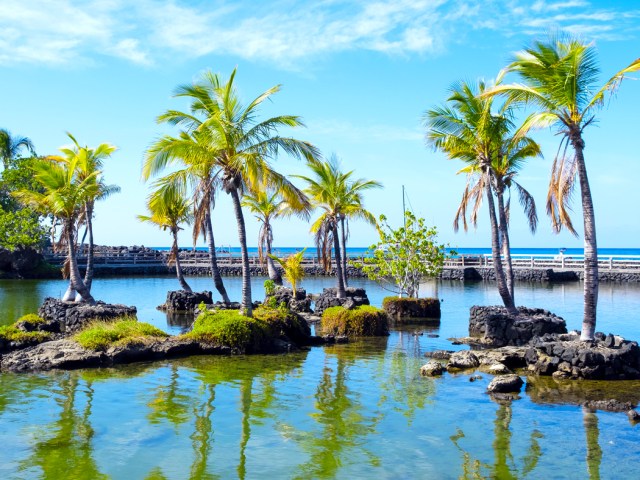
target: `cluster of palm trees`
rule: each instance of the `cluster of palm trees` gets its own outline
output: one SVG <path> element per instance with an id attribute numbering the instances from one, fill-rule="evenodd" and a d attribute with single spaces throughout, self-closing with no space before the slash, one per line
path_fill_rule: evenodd
<path id="1" fill-rule="evenodd" d="M 362 207 L 362 191 L 377 186 L 377 182 L 350 179 L 352 172 L 341 173 L 337 160 L 324 161 L 317 147 L 308 142 L 279 135 L 279 128 L 295 128 L 305 126 L 299 117 L 290 115 L 277 116 L 262 120 L 257 119 L 259 107 L 280 90 L 280 86 L 272 87 L 244 106 L 234 85 L 236 70 L 225 82 L 218 74 L 207 72 L 194 84 L 178 86 L 174 97 L 185 98 L 190 102 L 189 112 L 170 110 L 158 117 L 158 122 L 179 127 L 178 135 L 165 135 L 154 142 L 146 152 L 142 175 L 145 181 L 171 169 L 156 180 L 148 201 L 150 215 L 142 218 L 171 231 L 174 236 L 173 258 L 178 260 L 177 243 L 178 223 L 192 219 L 194 243 L 201 234 L 206 238 L 214 284 L 224 303 L 230 303 L 218 266 L 211 217 L 217 193 L 224 192 L 231 197 L 237 224 L 242 262 L 242 284 L 241 313 L 251 317 L 252 307 L 249 261 L 243 205 L 255 214 L 261 223 L 258 245 L 261 259 L 266 263 L 272 280 L 282 282 L 271 258 L 273 239 L 272 219 L 293 215 L 308 218 L 314 207 L 320 207 L 324 213 L 313 225 L 319 250 L 327 269 L 331 269 L 331 243 L 335 252 L 339 295 L 345 297 L 346 269 L 346 246 L 349 218 L 362 218 L 375 224 L 374 217 Z M 305 191 L 299 189 L 284 175 L 276 171 L 271 164 L 281 152 L 306 161 L 312 172 L 311 177 L 299 176 L 309 185 Z M 338 224 L 342 232 L 342 248 L 338 235 Z M 185 216 L 189 206 L 193 212 L 192 217 Z M 175 263 L 179 279 L 181 275 L 179 263 Z M 181 286 L 188 290 L 188 285 L 181 279 Z"/>
<path id="2" fill-rule="evenodd" d="M 504 193 L 513 185 L 518 192 L 532 231 L 536 229 L 537 217 L 534 199 L 514 180 L 525 159 L 541 155 L 540 148 L 528 135 L 533 128 L 557 127 L 562 140 L 553 164 L 546 207 L 556 233 L 563 228 L 577 235 L 569 214 L 569 201 L 577 177 L 580 186 L 584 229 L 584 311 L 581 339 L 594 340 L 598 291 L 598 268 L 595 218 L 584 155 L 583 130 L 594 122 L 597 108 L 602 106 L 606 95 L 616 89 L 627 73 L 640 70 L 640 58 L 613 76 L 598 89 L 598 69 L 594 46 L 573 38 L 560 36 L 545 42 L 539 41 L 515 55 L 514 59 L 499 75 L 495 85 L 488 87 L 481 81 L 476 85 L 461 83 L 454 86 L 446 105 L 426 111 L 427 141 L 452 159 L 461 159 L 467 165 L 460 171 L 470 176 L 453 226 L 463 219 L 465 229 L 467 210 L 471 206 L 470 221 L 474 224 L 484 194 L 489 208 L 492 240 L 492 253 L 499 292 L 506 308 L 512 313 L 517 313 L 514 301 L 513 274 L 509 252 L 509 201 L 504 199 Z M 518 127 L 514 114 L 514 108 L 528 106 L 533 110 Z M 501 81 L 506 74 L 516 74 L 523 83 L 506 84 Z M 500 107 L 492 105 L 497 97 L 504 100 Z"/>
<path id="3" fill-rule="evenodd" d="M 105 184 L 103 176 L 103 162 L 116 150 L 115 146 L 104 143 L 95 148 L 80 145 L 72 135 L 67 133 L 74 146 L 67 148 L 60 148 L 62 155 L 39 158 L 32 166 L 35 180 L 39 188 L 35 190 L 20 190 L 14 193 L 15 197 L 24 204 L 43 214 L 53 216 L 53 230 L 57 224 L 61 224 L 60 245 L 66 246 L 68 254 L 64 269 L 69 278 L 69 286 L 62 300 L 84 301 L 91 304 L 95 303 L 91 291 L 93 275 L 93 261 L 94 249 L 93 226 L 94 206 L 96 201 L 104 199 L 120 190 L 118 186 Z M 85 227 L 85 238 L 88 234 L 88 247 L 87 266 L 84 278 L 80 274 L 76 255 L 79 229 Z"/>

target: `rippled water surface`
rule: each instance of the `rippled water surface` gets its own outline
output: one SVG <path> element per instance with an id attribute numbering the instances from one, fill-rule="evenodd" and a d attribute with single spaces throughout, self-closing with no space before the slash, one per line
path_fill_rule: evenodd
<path id="1" fill-rule="evenodd" d="M 474 304 L 496 304 L 499 300 L 492 284 L 440 283 L 438 291 L 444 302 L 440 327 L 409 326 L 393 330 L 391 336 L 277 356 L 201 357 L 132 365 L 111 369 L 17 375 L 0 373 L 0 479 L 9 478 L 266 478 L 637 478 L 640 455 L 640 427 L 631 425 L 625 414 L 585 411 L 577 404 L 587 398 L 617 397 L 638 402 L 640 383 L 571 382 L 560 389 L 553 381 L 532 379 L 518 401 L 497 403 L 484 393 L 491 376 L 470 383 L 470 374 L 448 375 L 438 379 L 420 378 L 419 370 L 427 350 L 452 347 L 446 338 L 466 334 L 469 307 Z M 176 334 L 185 328 L 184 322 L 172 323 L 155 308 L 176 285 L 174 278 L 97 279 L 93 290 L 96 298 L 138 306 L 139 317 Z M 638 285 L 601 285 L 598 329 L 640 339 L 640 289 Z M 549 285 L 518 284 L 517 303 L 547 308 L 566 318 L 569 328 L 579 328 L 581 309 L 581 284 Z M 0 282 L 0 319 L 7 324 L 24 313 L 35 311 L 45 296 L 59 296 L 66 284 L 61 281 Z M 386 293 L 370 282 L 352 281 L 353 286 L 365 285 L 373 304 L 379 304 Z M 305 279 L 304 286 L 314 293 L 334 283 L 328 279 Z M 232 297 L 239 297 L 240 278 L 226 279 Z M 194 289 L 211 289 L 211 280 L 192 278 Z M 263 297 L 262 278 L 253 283 L 255 299 Z"/>

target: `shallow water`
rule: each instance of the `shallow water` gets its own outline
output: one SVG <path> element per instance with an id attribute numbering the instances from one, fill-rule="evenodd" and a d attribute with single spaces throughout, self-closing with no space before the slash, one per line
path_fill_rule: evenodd
<path id="1" fill-rule="evenodd" d="M 452 347 L 445 338 L 466 334 L 469 307 L 474 304 L 496 304 L 499 300 L 492 284 L 462 284 L 456 282 L 439 284 L 439 296 L 444 299 L 441 327 L 409 326 L 393 330 L 391 337 L 317 348 L 291 355 L 237 357 L 202 357 L 133 365 L 112 369 L 18 375 L 0 373 L 0 478 L 456 478 L 636 478 L 640 449 L 640 427 L 632 426 L 624 414 L 584 411 L 574 403 L 585 398 L 602 399 L 614 390 L 616 396 L 637 401 L 640 383 L 578 382 L 560 391 L 552 381 L 531 381 L 519 400 L 504 404 L 495 403 L 484 392 L 491 376 L 470 383 L 469 374 L 449 375 L 437 380 L 419 377 L 424 351 Z M 170 278 L 98 279 L 94 286 L 96 298 L 138 306 L 139 318 L 176 333 L 185 327 L 168 324 L 165 315 L 155 309 L 176 282 Z M 640 286 L 603 284 L 599 304 L 599 330 L 617 332 L 629 338 L 640 338 L 636 314 L 640 306 Z M 517 303 L 547 308 L 566 318 L 569 328 L 578 328 L 581 314 L 581 284 L 546 285 L 518 284 Z M 5 282 L 0 283 L 0 318 L 10 321 L 35 309 L 46 295 L 58 296 L 64 289 L 64 281 Z M 353 286 L 365 285 L 373 304 L 379 304 L 386 293 L 369 282 L 353 281 Z M 333 283 L 331 278 L 305 279 L 304 286 L 313 293 Z M 239 296 L 240 278 L 229 278 L 226 285 L 233 297 Z M 204 278 L 189 279 L 197 290 L 210 289 L 211 281 Z M 262 278 L 253 283 L 256 298 L 262 297 Z M 416 330 L 426 332 L 421 336 L 411 335 Z"/>

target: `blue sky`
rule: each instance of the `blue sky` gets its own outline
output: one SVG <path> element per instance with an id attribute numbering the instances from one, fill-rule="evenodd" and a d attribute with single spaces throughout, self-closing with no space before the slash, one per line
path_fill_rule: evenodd
<path id="1" fill-rule="evenodd" d="M 440 240 L 458 247 L 489 246 L 488 215 L 483 210 L 477 231 L 453 233 L 452 222 L 466 179 L 455 175 L 460 165 L 425 147 L 421 118 L 425 110 L 443 102 L 452 83 L 459 80 L 492 79 L 516 51 L 551 30 L 562 29 L 597 44 L 604 81 L 640 55 L 640 3 L 628 1 L 548 0 L 422 0 L 383 2 L 330 0 L 314 2 L 294 1 L 250 2 L 158 0 L 127 1 L 123 0 L 1 0 L 0 9 L 0 127 L 31 138 L 40 154 L 53 154 L 67 142 L 65 131 L 70 132 L 83 144 L 113 143 L 120 149 L 105 166 L 106 182 L 121 185 L 122 192 L 97 206 L 95 232 L 97 244 L 168 246 L 168 234 L 136 221 L 135 216 L 143 212 L 148 187 L 139 180 L 144 151 L 157 136 L 170 130 L 155 123 L 155 118 L 167 109 L 186 109 L 186 103 L 170 96 L 177 85 L 192 82 L 207 68 L 226 76 L 237 66 L 236 84 L 246 102 L 277 83 L 284 88 L 263 111 L 264 115 L 293 114 L 302 116 L 308 128 L 295 131 L 296 137 L 314 142 L 326 156 L 337 153 L 345 170 L 355 170 L 354 176 L 380 180 L 385 189 L 368 193 L 364 203 L 376 216 L 383 213 L 396 225 L 402 221 L 401 185 L 405 185 L 412 210 L 438 227 Z M 637 147 L 640 82 L 628 80 L 600 113 L 598 123 L 585 132 L 585 154 L 595 202 L 599 247 L 638 247 L 640 190 L 634 176 L 640 155 Z M 548 176 L 560 137 L 543 130 L 535 134 L 546 158 L 532 161 L 521 171 L 520 181 L 536 197 L 541 225 L 535 237 L 526 230 L 522 212 L 512 212 L 512 247 L 580 247 L 583 241 L 566 233 L 552 234 L 544 209 Z M 213 216 L 217 244 L 237 245 L 237 231 L 229 199 L 221 193 Z M 275 246 L 311 245 L 309 224 L 294 220 L 275 223 Z M 366 246 L 377 240 L 373 228 L 356 223 L 352 224 L 350 246 Z M 304 173 L 303 163 L 283 156 L 275 164 L 286 174 Z M 248 243 L 255 246 L 258 224 L 247 214 Z M 191 235 L 183 235 L 181 244 L 188 247 Z M 576 220 L 581 214 L 578 203 L 574 201 Z"/>

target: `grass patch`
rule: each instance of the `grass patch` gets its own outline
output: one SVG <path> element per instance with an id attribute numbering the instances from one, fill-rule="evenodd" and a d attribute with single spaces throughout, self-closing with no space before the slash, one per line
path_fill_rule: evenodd
<path id="1" fill-rule="evenodd" d="M 20 317 L 15 323 L 24 322 L 26 322 L 34 325 L 39 324 L 45 323 L 44 319 L 38 315 L 34 313 L 30 313 Z"/>
<path id="2" fill-rule="evenodd" d="M 104 350 L 113 345 L 127 345 L 137 343 L 144 343 L 150 341 L 168 337 L 169 335 L 156 327 L 144 322 L 139 322 L 134 319 L 125 317 L 119 320 L 107 322 L 101 321 L 95 321 L 90 324 L 84 329 L 73 337 L 83 348 L 93 350 Z"/>
<path id="3" fill-rule="evenodd" d="M 51 334 L 47 332 L 36 331 L 32 332 L 25 332 L 16 328 L 15 324 L 10 325 L 0 326 L 0 340 L 3 340 L 7 342 L 31 342 L 29 341 L 41 342 L 50 338 Z"/>
<path id="4" fill-rule="evenodd" d="M 298 344 L 303 343 L 308 340 L 311 333 L 307 322 L 295 313 L 286 308 L 272 308 L 268 306 L 262 305 L 253 311 L 254 318 L 263 322 L 267 325 L 272 336 L 279 337 L 286 337 Z"/>
<path id="5" fill-rule="evenodd" d="M 257 318 L 250 318 L 242 315 L 236 310 L 222 310 L 220 311 L 205 311 L 200 314 L 195 321 L 191 332 L 185 334 L 186 337 L 201 341 L 223 345 L 244 352 L 252 352 L 259 351 L 269 336 L 270 332 L 269 325 L 264 321 Z"/>
<path id="6" fill-rule="evenodd" d="M 353 337 L 370 336 L 383 336 L 388 335 L 388 318 L 386 313 L 382 310 L 372 306 L 363 305 L 350 310 L 348 310 L 340 306 L 328 308 L 324 312 L 321 319 L 321 325 L 322 331 L 326 334 L 345 335 Z"/>

